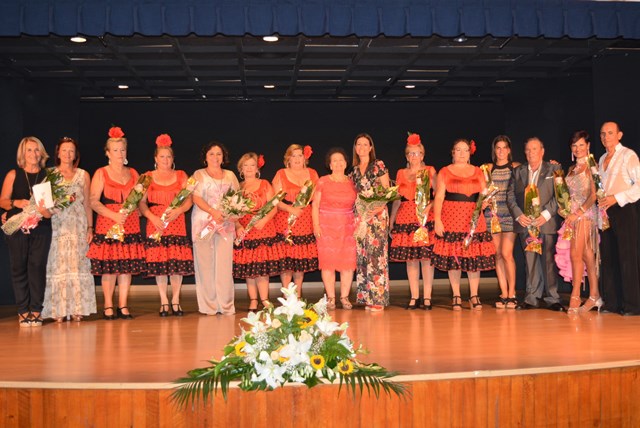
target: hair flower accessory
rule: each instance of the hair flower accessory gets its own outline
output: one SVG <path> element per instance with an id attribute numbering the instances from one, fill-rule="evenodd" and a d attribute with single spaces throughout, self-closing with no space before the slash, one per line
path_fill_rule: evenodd
<path id="1" fill-rule="evenodd" d="M 305 145 L 303 149 L 303 155 L 306 160 L 308 160 L 311 156 L 313 153 L 312 147 L 309 145 Z"/>
<path id="2" fill-rule="evenodd" d="M 156 139 L 156 146 L 161 147 L 169 147 L 173 144 L 172 143 L 171 137 L 167 134 L 160 134 Z"/>
<path id="3" fill-rule="evenodd" d="M 474 140 L 471 140 L 470 143 L 469 148 L 470 146 L 470 155 L 472 155 L 476 152 L 477 146 L 476 148 L 476 144 Z"/>
<path id="4" fill-rule="evenodd" d="M 125 134 L 124 133 L 120 127 L 119 127 L 114 126 L 109 129 L 108 136 L 111 138 L 120 138 L 124 137 Z"/>
<path id="5" fill-rule="evenodd" d="M 260 169 L 261 168 L 265 165 L 265 160 L 263 155 L 261 153 L 258 157 L 257 163 L 257 167 Z"/>
<path id="6" fill-rule="evenodd" d="M 421 139 L 419 134 L 415 133 L 408 132 L 407 143 L 407 145 L 416 146 L 420 144 L 421 144 Z"/>

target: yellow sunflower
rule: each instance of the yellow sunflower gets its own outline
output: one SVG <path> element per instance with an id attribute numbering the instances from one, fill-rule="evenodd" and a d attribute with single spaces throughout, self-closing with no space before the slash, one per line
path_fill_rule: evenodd
<path id="1" fill-rule="evenodd" d="M 301 328 L 305 329 L 315 324 L 318 318 L 318 314 L 315 312 L 311 310 L 305 308 L 303 318 L 302 320 L 298 322 Z"/>
<path id="2" fill-rule="evenodd" d="M 325 360 L 323 356 L 321 355 L 313 355 L 310 359 L 311 366 L 316 370 L 322 369 L 325 365 Z"/>
<path id="3" fill-rule="evenodd" d="M 344 375 L 351 374 L 354 370 L 354 366 L 351 360 L 346 360 L 339 362 L 336 368 L 337 368 L 338 372 Z"/>
<path id="4" fill-rule="evenodd" d="M 243 341 L 238 343 L 235 346 L 235 352 L 238 356 L 243 357 L 247 355 L 246 353 L 242 351 L 244 347 L 246 344 L 247 343 Z"/>

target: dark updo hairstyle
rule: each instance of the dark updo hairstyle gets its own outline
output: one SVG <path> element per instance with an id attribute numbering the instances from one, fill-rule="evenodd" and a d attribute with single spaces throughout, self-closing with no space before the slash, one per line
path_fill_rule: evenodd
<path id="1" fill-rule="evenodd" d="M 570 147 L 575 143 L 581 139 L 584 139 L 587 144 L 590 144 L 589 138 L 589 134 L 585 131 L 583 130 L 579 130 L 574 133 L 571 138 L 569 142 Z"/>
<path id="2" fill-rule="evenodd" d="M 208 152 L 214 147 L 218 147 L 222 150 L 223 158 L 221 166 L 226 166 L 229 162 L 229 154 L 227 148 L 220 142 L 216 140 L 212 140 L 207 143 L 203 147 L 201 151 L 200 158 L 202 163 L 205 167 L 209 165 L 207 165 L 206 156 Z"/>
<path id="3" fill-rule="evenodd" d="M 495 153 L 496 147 L 496 145 L 500 142 L 505 142 L 507 146 L 509 149 L 508 162 L 511 163 L 512 161 L 512 146 L 510 138 L 506 135 L 498 135 L 493 139 L 492 144 L 492 161 L 495 165 L 497 161 Z"/>
<path id="4" fill-rule="evenodd" d="M 73 144 L 75 151 L 75 156 L 73 164 L 73 167 L 76 168 L 78 167 L 80 159 L 80 154 L 78 146 L 76 142 L 73 138 L 68 137 L 64 137 L 60 138 L 55 148 L 55 161 L 54 159 L 55 166 L 59 166 L 61 163 L 59 156 L 59 152 L 62 144 L 65 143 L 69 143 Z"/>
<path id="5" fill-rule="evenodd" d="M 334 154 L 338 153 L 342 155 L 346 163 L 345 170 L 349 162 L 348 156 L 345 150 L 341 147 L 334 147 L 330 148 L 325 157 L 325 165 L 328 171 L 329 169 L 330 171 L 330 166 L 331 156 Z"/>

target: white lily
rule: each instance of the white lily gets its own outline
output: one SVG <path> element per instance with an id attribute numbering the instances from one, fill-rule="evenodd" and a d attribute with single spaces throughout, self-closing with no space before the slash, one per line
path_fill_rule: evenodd
<path id="1" fill-rule="evenodd" d="M 303 331 L 300 336 L 300 341 L 296 340 L 293 334 L 289 334 L 287 343 L 280 351 L 280 356 L 288 359 L 287 363 L 292 366 L 295 366 L 302 363 L 307 364 L 310 362 L 309 351 L 313 343 L 313 338 L 305 332 Z"/>

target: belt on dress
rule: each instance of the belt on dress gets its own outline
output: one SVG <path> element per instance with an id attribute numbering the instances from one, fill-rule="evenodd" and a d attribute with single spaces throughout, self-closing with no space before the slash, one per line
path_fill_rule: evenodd
<path id="1" fill-rule="evenodd" d="M 475 193 L 467 196 L 467 195 L 460 193 L 447 192 L 445 193 L 445 197 L 444 199 L 449 201 L 466 202 L 476 202 L 477 199 L 479 195 L 479 193 Z"/>

